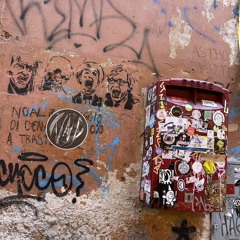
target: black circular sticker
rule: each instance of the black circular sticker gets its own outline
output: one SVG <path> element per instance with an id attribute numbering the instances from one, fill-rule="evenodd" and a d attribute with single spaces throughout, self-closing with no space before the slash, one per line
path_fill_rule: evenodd
<path id="1" fill-rule="evenodd" d="M 174 144 L 174 143 L 176 139 L 174 135 L 170 134 L 167 134 L 167 133 L 163 135 L 163 140 L 165 144 L 170 145 Z"/>
<path id="2" fill-rule="evenodd" d="M 72 109 L 60 109 L 52 114 L 48 120 L 47 122 L 46 129 L 46 134 L 48 139 L 54 146 L 59 148 L 61 149 L 68 150 L 76 148 L 82 144 L 85 140 L 87 136 L 88 132 L 88 127 L 87 122 L 83 115 L 77 111 Z"/>
<path id="3" fill-rule="evenodd" d="M 173 106 L 171 109 L 171 111 L 172 115 L 176 117 L 180 117 L 181 116 L 183 112 L 181 108 L 178 106 Z"/>

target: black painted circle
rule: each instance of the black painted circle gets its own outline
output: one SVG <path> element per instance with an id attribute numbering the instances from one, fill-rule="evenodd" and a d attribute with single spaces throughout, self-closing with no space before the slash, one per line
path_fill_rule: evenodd
<path id="1" fill-rule="evenodd" d="M 87 136 L 88 132 L 88 127 L 87 122 L 83 115 L 77 111 L 72 109 L 60 109 L 52 114 L 48 120 L 47 122 L 46 129 L 46 134 L 49 141 L 56 147 L 64 150 L 68 150 L 76 148 L 82 144 L 85 140 Z"/>

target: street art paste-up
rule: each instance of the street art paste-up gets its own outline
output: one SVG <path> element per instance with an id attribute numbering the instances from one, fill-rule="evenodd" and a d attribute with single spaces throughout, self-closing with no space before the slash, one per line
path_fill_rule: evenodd
<path id="1" fill-rule="evenodd" d="M 77 111 L 72 109 L 60 109 L 52 114 L 48 120 L 46 128 L 46 133 L 49 140 L 53 145 L 61 149 L 67 150 L 76 148 L 77 147 L 81 145 L 85 140 L 87 136 L 88 132 L 88 127 L 87 122 L 83 115 Z"/>
<path id="2" fill-rule="evenodd" d="M 124 69 L 122 65 L 117 65 L 117 66 L 113 68 L 109 74 L 107 75 L 108 93 L 106 93 L 105 98 L 105 105 L 111 107 L 116 107 L 123 106 L 125 110 L 126 109 L 131 110 L 133 107 L 134 102 L 135 104 L 134 98 L 132 94 L 132 90 L 134 85 L 134 80 L 126 69 Z"/>
<path id="3" fill-rule="evenodd" d="M 53 56 L 49 61 L 45 70 L 45 75 L 43 76 L 42 85 L 40 86 L 40 90 L 45 91 L 51 90 L 52 91 L 56 92 L 60 91 L 64 91 L 64 90 L 63 86 L 70 80 L 73 74 L 73 68 L 71 62 L 66 58 L 62 56 Z"/>
<path id="4" fill-rule="evenodd" d="M 98 96 L 98 92 L 97 92 L 99 85 L 103 82 L 104 78 L 104 72 L 102 66 L 94 62 L 83 62 L 77 69 L 75 75 L 77 81 L 79 85 L 77 90 L 80 92 L 72 98 L 73 103 L 78 103 L 80 104 L 88 101 L 91 105 L 100 107 L 101 105 L 102 107 L 102 98 Z"/>
<path id="5" fill-rule="evenodd" d="M 197 211 L 201 212 L 224 211 L 226 199 L 226 173 L 227 131 L 228 117 L 226 112 L 224 112 L 225 105 L 228 101 L 229 94 L 228 90 L 216 84 L 212 84 L 208 86 L 205 82 L 189 79 L 166 79 L 155 83 L 157 99 L 152 100 L 153 86 L 149 87 L 147 94 L 146 119 L 144 141 L 148 146 L 151 140 L 151 156 L 149 153 L 149 147 L 143 149 L 143 160 L 147 158 L 151 163 L 148 175 L 142 175 L 142 180 L 150 182 L 152 191 L 148 193 L 147 202 L 145 199 L 145 191 L 141 192 L 143 201 L 153 208 L 164 208 L 174 210 Z M 165 104 L 158 104 L 165 98 Z M 186 102 L 192 107 L 186 108 Z M 178 95 L 183 95 L 184 99 L 178 97 Z M 197 89 L 191 87 L 197 85 Z M 207 101 L 202 101 L 203 97 Z M 151 131 L 155 135 L 150 135 Z"/>
<path id="6" fill-rule="evenodd" d="M 240 198 L 239 197 L 233 200 L 233 208 L 236 212 L 237 216 L 240 217 Z"/>
<path id="7" fill-rule="evenodd" d="M 11 64 L 10 68 L 7 73 L 8 73 L 9 80 L 8 89 L 8 93 L 11 94 L 25 95 L 34 91 L 34 77 L 35 77 L 38 66 L 38 62 L 35 62 L 32 64 L 22 60 L 21 57 L 14 58 L 14 56 L 11 60 Z"/>

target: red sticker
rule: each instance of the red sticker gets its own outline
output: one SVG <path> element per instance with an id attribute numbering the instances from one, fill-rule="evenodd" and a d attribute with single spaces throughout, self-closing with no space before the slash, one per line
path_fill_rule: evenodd
<path id="1" fill-rule="evenodd" d="M 194 127 L 189 127 L 187 130 L 187 134 L 190 135 L 194 135 L 196 130 Z"/>

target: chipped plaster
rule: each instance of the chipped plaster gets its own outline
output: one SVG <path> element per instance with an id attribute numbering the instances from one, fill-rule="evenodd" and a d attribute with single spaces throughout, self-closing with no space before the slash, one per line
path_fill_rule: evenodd
<path id="1" fill-rule="evenodd" d="M 172 58 L 176 58 L 178 48 L 183 49 L 189 45 L 191 39 L 192 31 L 191 27 L 183 20 L 182 21 L 181 12 L 180 10 L 177 6 L 177 10 L 178 16 L 176 17 L 172 17 L 171 21 L 174 27 L 170 29 L 169 37 L 170 53 L 170 57 Z"/>
<path id="2" fill-rule="evenodd" d="M 224 41 L 228 44 L 230 49 L 229 62 L 230 66 L 232 66 L 234 64 L 239 64 L 238 55 L 238 43 L 237 24 L 237 20 L 235 19 L 230 19 L 229 21 L 225 22 L 221 29 L 219 34 L 222 36 L 223 41 Z"/>

